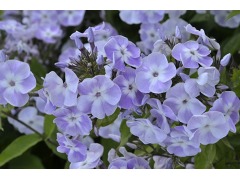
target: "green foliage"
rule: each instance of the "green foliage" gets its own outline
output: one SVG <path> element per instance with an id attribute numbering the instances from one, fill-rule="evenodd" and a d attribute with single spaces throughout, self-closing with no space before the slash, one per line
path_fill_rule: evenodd
<path id="1" fill-rule="evenodd" d="M 240 14 L 240 10 L 234 10 L 230 12 L 227 17 L 227 20 L 239 14 Z"/>
<path id="2" fill-rule="evenodd" d="M 120 108 L 117 108 L 115 112 L 110 116 L 107 116 L 103 119 L 98 119 L 96 123 L 97 127 L 104 127 L 109 125 L 113 123 L 117 118 L 120 113 Z"/>
<path id="3" fill-rule="evenodd" d="M 104 164 L 108 166 L 109 162 L 108 161 L 108 153 L 112 148 L 116 149 L 118 147 L 118 143 L 114 141 L 111 139 L 107 139 L 101 138 L 101 141 L 100 142 L 102 146 L 103 144 L 104 150 L 103 154 L 102 159 L 104 163 Z"/>
<path id="4" fill-rule="evenodd" d="M 236 33 L 231 36 L 231 37 L 226 39 L 222 45 L 221 48 L 222 46 L 222 54 L 224 55 L 228 53 L 234 54 L 235 53 L 239 51 L 240 49 L 240 33 L 238 32 L 236 32 Z"/>
<path id="5" fill-rule="evenodd" d="M 41 141 L 41 137 L 36 134 L 31 134 L 29 135 L 23 135 L 14 140 L 11 144 L 7 146 L 7 148 L 2 151 L 0 155 L 0 166 L 4 165 L 6 163 L 14 158 L 15 158 L 21 155 L 27 150 L 36 144 Z"/>
<path id="6" fill-rule="evenodd" d="M 35 77 L 37 81 L 37 84 L 42 84 L 42 83 L 43 79 L 42 81 L 41 77 L 45 77 L 46 73 L 47 73 L 46 69 L 37 59 L 33 58 L 29 63 L 30 63 L 30 66 L 31 70 Z"/>
<path id="7" fill-rule="evenodd" d="M 14 159 L 9 162 L 9 168 L 14 169 L 44 169 L 44 167 L 42 163 L 40 158 L 34 155 L 27 152 L 28 153 L 25 153 L 21 156 Z"/>
<path id="8" fill-rule="evenodd" d="M 195 168 L 197 169 L 201 169 L 212 168 L 213 164 L 216 154 L 216 148 L 215 144 L 208 144 L 210 145 L 202 146 L 201 144 L 201 149 L 202 151 L 198 154 L 196 155 L 194 160 L 195 164 Z"/>
<path id="9" fill-rule="evenodd" d="M 44 128 L 45 138 L 49 138 L 53 133 L 55 128 L 55 124 L 53 123 L 54 117 L 53 115 L 45 115 L 44 126 Z"/>
<path id="10" fill-rule="evenodd" d="M 209 19 L 212 15 L 208 13 L 209 14 L 205 13 L 207 14 L 195 14 L 190 21 L 190 23 L 196 23 L 208 21 Z"/>
<path id="11" fill-rule="evenodd" d="M 233 85 L 233 89 L 239 98 L 240 96 L 240 69 L 233 69 L 233 74 L 231 80 Z"/>
<path id="12" fill-rule="evenodd" d="M 130 128 L 126 125 L 126 120 L 124 119 L 121 124 L 120 129 L 121 135 L 121 139 L 119 147 L 124 146 L 128 141 L 128 140 L 131 136 Z"/>

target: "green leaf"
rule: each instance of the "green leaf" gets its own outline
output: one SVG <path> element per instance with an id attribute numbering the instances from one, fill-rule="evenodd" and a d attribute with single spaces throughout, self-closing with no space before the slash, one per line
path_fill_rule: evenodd
<path id="1" fill-rule="evenodd" d="M 109 139 L 101 138 L 100 142 L 101 144 L 104 148 L 104 153 L 103 151 L 102 159 L 104 163 L 104 165 L 108 166 L 109 165 L 108 158 L 108 154 L 109 152 L 112 148 L 115 149 L 117 148 L 119 144 L 111 139 Z"/>
<path id="2" fill-rule="evenodd" d="M 16 139 L 8 146 L 1 152 L 0 157 L 0 166 L 4 165 L 4 164 L 13 159 L 21 155 L 27 150 L 41 141 L 41 137 L 36 134 L 32 134 L 28 135 L 25 135 L 21 136 Z"/>
<path id="3" fill-rule="evenodd" d="M 23 155 L 14 159 L 9 162 L 9 168 L 14 169 L 44 169 L 44 167 L 42 163 L 40 158 L 34 155 L 28 153 L 24 153 Z"/>
<path id="4" fill-rule="evenodd" d="M 66 154 L 60 153 L 56 150 L 58 145 L 57 140 L 56 142 L 57 136 L 58 131 L 57 128 L 54 128 L 52 134 L 51 132 L 51 136 L 47 139 L 51 140 L 52 143 L 48 142 L 50 141 L 45 140 L 45 142 L 49 149 L 52 150 L 53 154 L 54 154 L 61 158 L 66 160 L 67 158 Z"/>
<path id="5" fill-rule="evenodd" d="M 238 69 L 233 69 L 233 74 L 231 80 L 233 84 L 233 89 L 239 98 L 240 96 L 240 70 Z"/>
<path id="6" fill-rule="evenodd" d="M 3 127 L 2 126 L 2 120 L 0 116 L 0 131 L 4 131 Z"/>
<path id="7" fill-rule="evenodd" d="M 240 10 L 234 10 L 232 11 L 228 14 L 227 19 L 228 20 L 233 17 L 239 14 L 240 14 Z"/>
<path id="8" fill-rule="evenodd" d="M 240 49 L 240 33 L 236 33 L 233 35 L 228 39 L 224 41 L 226 43 L 223 43 L 222 48 L 223 46 L 222 53 L 224 55 L 226 55 L 228 53 L 234 54 L 235 53 Z"/>
<path id="9" fill-rule="evenodd" d="M 53 122 L 53 121 L 55 117 L 52 115 L 45 115 L 44 126 L 44 131 L 46 139 L 50 137 L 54 131 L 55 127 L 56 127 L 54 123 Z"/>
<path id="10" fill-rule="evenodd" d="M 128 141 L 128 140 L 131 136 L 130 128 L 126 125 L 126 120 L 124 119 L 121 124 L 120 128 L 121 136 L 121 141 L 119 147 L 124 146 Z"/>
<path id="11" fill-rule="evenodd" d="M 46 73 L 47 73 L 46 69 L 37 59 L 33 58 L 30 62 L 29 60 L 31 70 L 35 77 L 37 81 L 37 84 L 42 84 L 42 80 L 41 77 L 45 77 Z"/>
<path id="12" fill-rule="evenodd" d="M 190 23 L 197 23 L 201 22 L 208 21 L 211 16 L 211 14 L 204 13 L 206 14 L 195 14 L 191 20 L 190 19 Z"/>
<path id="13" fill-rule="evenodd" d="M 216 155 L 216 146 L 211 144 L 210 144 L 206 146 L 201 146 L 201 151 L 202 149 L 201 153 L 200 153 L 195 156 L 195 161 L 194 159 L 195 164 L 195 168 L 197 169 L 201 169 L 212 168 L 212 165 Z"/>
<path id="14" fill-rule="evenodd" d="M 96 124 L 98 128 L 99 127 L 102 127 L 107 126 L 113 123 L 117 118 L 120 113 L 120 108 L 117 108 L 115 112 L 110 116 L 107 116 L 103 119 L 98 119 Z"/>

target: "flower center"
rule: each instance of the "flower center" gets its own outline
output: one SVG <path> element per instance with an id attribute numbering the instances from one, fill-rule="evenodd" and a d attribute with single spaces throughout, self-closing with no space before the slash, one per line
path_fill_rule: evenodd
<path id="1" fill-rule="evenodd" d="M 66 88 L 67 88 L 67 84 L 68 83 L 64 82 L 63 87 Z"/>
<path id="2" fill-rule="evenodd" d="M 151 75 L 153 75 L 153 77 L 158 77 L 159 73 L 157 72 L 155 72 Z"/>
<path id="3" fill-rule="evenodd" d="M 76 120 L 77 118 L 73 116 L 69 118 L 72 122 Z"/>
<path id="4" fill-rule="evenodd" d="M 185 98 L 182 102 L 184 104 L 186 104 L 188 102 Z"/>
<path id="5" fill-rule="evenodd" d="M 97 92 L 95 95 L 96 97 L 100 97 L 101 96 L 101 92 Z"/>
<path id="6" fill-rule="evenodd" d="M 130 84 L 128 88 L 130 90 L 134 89 L 132 88 L 134 87 Z"/>
<path id="7" fill-rule="evenodd" d="M 15 86 L 15 82 L 11 80 L 9 83 L 10 86 L 14 87 Z"/>

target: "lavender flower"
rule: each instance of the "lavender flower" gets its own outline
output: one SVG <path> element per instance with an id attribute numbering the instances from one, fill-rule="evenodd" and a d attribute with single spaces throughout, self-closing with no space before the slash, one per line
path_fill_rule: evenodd
<path id="1" fill-rule="evenodd" d="M 66 153 L 68 157 L 68 161 L 70 161 L 72 163 L 80 162 L 85 160 L 87 157 L 87 147 L 79 141 L 74 139 L 68 139 L 70 138 L 60 133 L 57 133 L 57 140 L 59 144 L 58 148 L 57 146 L 57 151 L 61 153 Z"/>
<path id="2" fill-rule="evenodd" d="M 175 45 L 172 51 L 172 56 L 177 60 L 182 62 L 184 67 L 187 68 L 198 68 L 200 63 L 200 65 L 206 67 L 204 66 L 210 67 L 213 62 L 212 58 L 208 56 L 211 52 L 207 47 L 200 44 L 194 41 L 188 41 L 184 43 L 180 43 L 176 45 Z"/>
<path id="3" fill-rule="evenodd" d="M 89 147 L 87 152 L 87 156 L 85 160 L 81 162 L 72 162 L 70 165 L 70 169 L 91 169 L 96 167 L 101 164 L 100 156 L 101 157 L 103 153 L 103 147 L 102 145 L 95 143 L 91 143 Z"/>
<path id="4" fill-rule="evenodd" d="M 149 162 L 147 161 L 142 157 L 138 157 L 134 154 L 127 152 L 125 148 L 120 146 L 119 151 L 123 156 L 124 157 L 119 157 L 116 155 L 115 157 L 109 158 L 107 159 L 111 160 L 108 168 L 111 169 L 150 169 Z M 114 151 L 113 149 L 109 151 L 108 157 L 112 156 L 112 154 L 116 154 L 115 149 Z"/>
<path id="5" fill-rule="evenodd" d="M 195 142 L 190 139 L 193 137 L 193 133 L 184 126 L 178 126 L 174 128 L 173 127 L 171 134 L 170 132 L 170 136 L 166 141 L 167 147 L 167 151 L 171 154 L 173 154 L 180 157 L 193 156 L 201 152 L 200 145 L 198 142 Z"/>
<path id="6" fill-rule="evenodd" d="M 167 137 L 166 133 L 161 129 L 154 125 L 147 119 L 136 119 L 133 121 L 127 121 L 127 126 L 129 127 L 132 134 L 139 137 L 140 140 L 145 144 L 159 144 L 163 142 Z"/>
<path id="7" fill-rule="evenodd" d="M 37 109 L 34 107 L 25 107 L 19 112 L 17 118 L 21 121 L 27 124 L 40 133 L 43 133 L 44 117 L 37 114 Z M 20 133 L 29 134 L 33 134 L 34 132 L 30 129 L 16 121 L 16 120 L 9 117 L 8 118 L 8 122 L 14 126 Z"/>
<path id="8" fill-rule="evenodd" d="M 229 125 L 230 129 L 232 132 L 236 132 L 236 128 L 235 125 L 239 120 L 240 101 L 239 99 L 234 92 L 230 91 L 224 91 L 220 96 L 213 104 L 213 107 L 209 110 L 214 111 L 218 111 L 223 113 Z"/>
<path id="9" fill-rule="evenodd" d="M 118 35 L 119 36 L 114 36 L 111 38 L 109 40 L 106 44 L 104 48 L 106 53 L 107 58 L 113 61 L 114 68 L 115 68 L 121 71 L 125 71 L 125 67 L 124 62 L 129 65 L 134 67 L 138 67 L 141 65 L 140 56 L 140 49 L 135 46 L 136 45 L 129 41 L 128 40 L 126 37 Z"/>
<path id="10" fill-rule="evenodd" d="M 172 110 L 177 117 L 180 122 L 187 123 L 192 116 L 195 115 L 199 115 L 203 113 L 206 109 L 206 108 L 199 100 L 194 97 L 192 97 L 185 91 L 184 87 L 184 83 L 179 83 L 177 84 L 171 88 L 170 88 L 166 94 L 166 99 L 163 104 L 168 106 L 169 108 L 170 106 Z"/>
<path id="11" fill-rule="evenodd" d="M 85 11 L 86 10 L 74 10 L 76 11 L 70 10 L 62 10 L 64 11 L 59 11 L 58 15 L 58 19 L 61 25 L 66 26 L 75 26 L 80 25 L 80 24 L 82 21 L 84 17 Z"/>
<path id="12" fill-rule="evenodd" d="M 79 61 L 79 57 L 81 56 L 81 51 L 80 53 L 79 49 L 71 47 L 68 47 L 68 48 L 64 50 L 61 54 L 58 59 L 58 62 L 54 64 L 60 68 L 64 68 L 69 66 L 70 64 L 75 63 L 77 62 L 75 61 Z"/>
<path id="13" fill-rule="evenodd" d="M 141 66 L 136 70 L 136 83 L 137 87 L 141 92 L 146 93 L 152 92 L 155 93 L 161 93 L 165 92 L 170 88 L 172 83 L 171 79 L 176 75 L 176 68 L 174 64 L 172 63 L 168 63 L 168 61 L 164 55 L 160 53 L 154 52 L 156 53 L 152 53 L 146 57 L 143 58 L 143 62 Z"/>
<path id="14" fill-rule="evenodd" d="M 200 31 L 196 29 L 196 28 L 189 24 L 185 27 L 185 28 L 187 32 L 188 32 L 195 35 L 199 36 L 198 42 L 202 43 L 207 46 L 214 49 L 219 50 L 220 48 L 219 42 L 218 44 L 215 39 L 210 38 L 207 36 L 206 35 L 204 30 L 202 28 Z"/>
<path id="15" fill-rule="evenodd" d="M 209 144 L 213 144 L 227 135 L 230 129 L 228 124 L 224 116 L 221 112 L 215 111 L 210 111 L 200 115 L 196 115 L 192 116 L 187 125 L 187 128 L 193 131 L 194 135 L 192 140 L 198 143 L 205 145 Z"/>
<path id="16" fill-rule="evenodd" d="M 184 86 L 185 90 L 189 95 L 193 97 L 197 97 L 201 93 L 208 97 L 213 97 L 213 94 L 214 96 L 216 90 L 215 87 L 219 82 L 220 80 L 220 74 L 218 70 L 214 67 L 200 67 L 198 70 L 198 78 L 196 79 L 191 78 L 186 80 Z"/>
<path id="17" fill-rule="evenodd" d="M 124 114 L 122 113 L 120 113 L 117 118 L 113 123 L 107 126 L 101 127 L 99 128 L 99 132 L 98 132 L 101 137 L 106 138 L 110 138 L 117 142 L 120 142 L 121 138 L 120 126 L 124 117 Z"/>
<path id="18" fill-rule="evenodd" d="M 51 44 L 56 43 L 58 37 L 59 39 L 62 35 L 62 31 L 59 26 L 55 25 L 44 25 L 41 27 L 39 27 L 35 35 L 36 38 L 42 40 L 46 43 L 50 43 Z"/>
<path id="19" fill-rule="evenodd" d="M 143 93 L 139 92 L 136 86 L 135 79 L 136 74 L 135 73 L 135 69 L 128 67 L 127 66 L 125 72 L 120 72 L 120 73 L 114 80 L 114 81 L 120 88 L 122 92 L 122 95 L 119 104 L 120 107 L 126 109 L 132 109 L 136 107 L 141 105 L 143 97 L 144 97 Z"/>
<path id="20" fill-rule="evenodd" d="M 60 108 L 56 110 L 53 114 L 56 118 L 54 120 L 54 124 L 55 122 L 60 131 L 64 133 L 72 136 L 85 135 L 89 135 L 89 134 L 92 129 L 92 122 L 88 115 L 81 113 L 77 107 L 71 107 L 67 108 Z"/>
<path id="21" fill-rule="evenodd" d="M 78 91 L 77 93 L 78 83 L 79 79 L 73 71 L 67 68 L 65 68 L 65 82 L 63 83 L 62 79 L 54 72 L 53 71 L 47 74 L 44 80 L 44 87 L 47 92 L 48 92 L 50 99 L 54 106 L 60 107 L 67 106 L 73 106 L 77 104 L 77 97 Z"/>
<path id="22" fill-rule="evenodd" d="M 0 104 L 4 104 L 8 103 L 14 106 L 20 107 L 26 104 L 29 99 L 29 97 L 27 93 L 31 91 L 36 85 L 36 80 L 32 73 L 28 64 L 17 60 L 9 60 L 1 64 L 0 69 Z"/>
<path id="23" fill-rule="evenodd" d="M 149 24 L 143 23 L 145 24 L 141 24 L 139 32 L 140 36 L 140 37 L 142 41 L 146 47 L 147 49 L 152 50 L 153 48 L 153 44 L 159 39 L 160 39 L 159 33 L 158 31 L 160 27 L 160 25 L 158 24 Z"/>
<path id="24" fill-rule="evenodd" d="M 170 158 L 165 157 L 161 156 L 153 156 L 154 164 L 154 169 L 172 169 L 173 167 L 173 160 Z"/>
<path id="25" fill-rule="evenodd" d="M 109 116 L 114 113 L 120 100 L 121 96 L 121 91 L 119 87 L 113 82 L 109 79 L 107 78 L 103 75 L 98 75 L 93 78 L 89 78 L 85 79 L 80 83 L 78 88 L 80 95 L 79 99 L 78 104 L 80 111 L 84 112 L 85 113 L 90 113 L 95 117 L 100 118 L 98 119 L 103 119 L 106 115 Z"/>
<path id="26" fill-rule="evenodd" d="M 56 107 L 57 106 L 54 106 L 50 99 L 49 93 L 44 89 L 40 89 L 38 92 L 39 97 L 37 97 L 35 98 L 36 104 L 36 106 L 40 112 L 48 114 L 52 114 L 55 111 Z"/>

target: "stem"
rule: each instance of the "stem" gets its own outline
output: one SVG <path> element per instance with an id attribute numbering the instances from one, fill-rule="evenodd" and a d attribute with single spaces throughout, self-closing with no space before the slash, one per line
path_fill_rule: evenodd
<path id="1" fill-rule="evenodd" d="M 57 144 L 50 139 L 45 137 L 44 134 L 39 133 L 39 132 L 24 122 L 18 119 L 11 115 L 6 113 L 7 112 L 2 112 L 3 114 L 15 120 L 26 127 L 33 131 L 35 133 L 43 139 L 41 140 L 45 140 L 52 144 L 52 145 L 57 146 L 59 146 Z"/>

